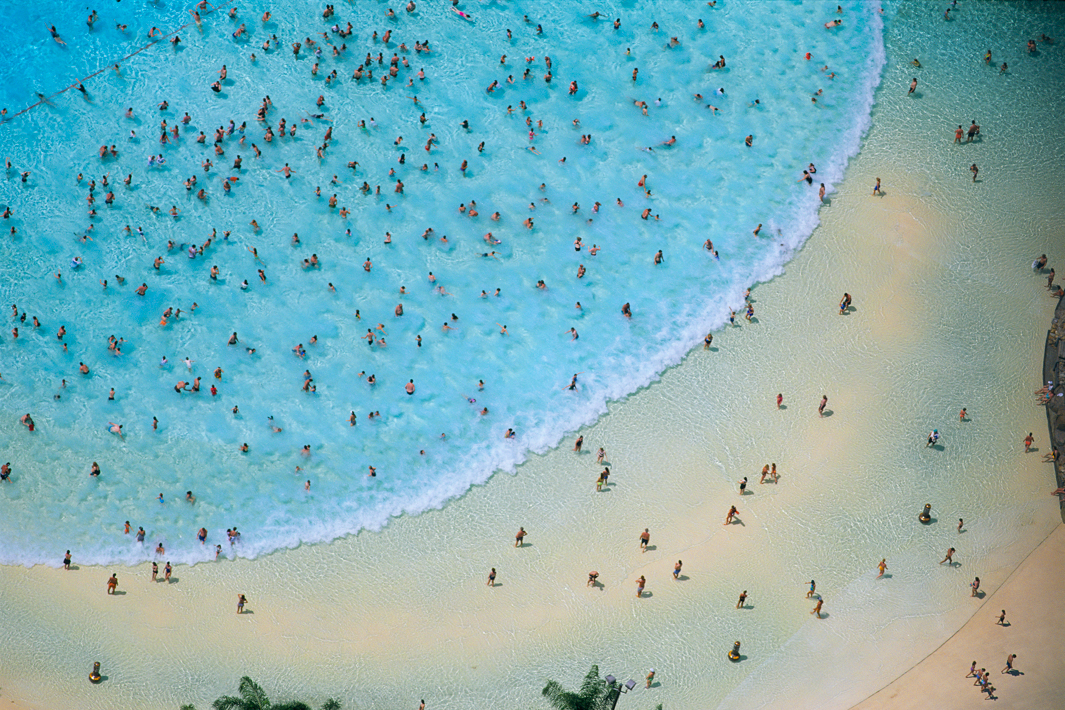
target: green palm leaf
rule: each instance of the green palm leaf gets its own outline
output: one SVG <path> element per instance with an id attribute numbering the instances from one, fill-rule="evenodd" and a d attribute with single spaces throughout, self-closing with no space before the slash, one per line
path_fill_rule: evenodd
<path id="1" fill-rule="evenodd" d="M 583 680 L 580 690 L 576 693 L 566 690 L 556 681 L 549 681 L 541 693 L 555 710 L 600 710 L 603 706 L 603 702 L 608 694 L 606 685 L 599 677 L 599 668 L 594 664 Z"/>

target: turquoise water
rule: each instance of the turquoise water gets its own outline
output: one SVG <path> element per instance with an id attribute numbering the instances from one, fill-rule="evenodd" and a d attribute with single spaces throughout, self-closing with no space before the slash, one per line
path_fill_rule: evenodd
<path id="1" fill-rule="evenodd" d="M 624 24 L 590 18 L 566 4 L 463 7 L 474 19 L 462 19 L 445 3 L 423 2 L 390 20 L 385 2 L 340 7 L 334 19 L 294 2 L 271 4 L 272 20 L 261 21 L 262 8 L 205 14 L 198 28 L 182 5 L 106 6 L 91 30 L 79 3 L 0 9 L 0 34 L 13 49 L 0 73 L 0 100 L 10 119 L 0 126 L 0 151 L 14 163 L 0 184 L 0 204 L 13 210 L 0 245 L 0 302 L 18 310 L 0 339 L 0 437 L 14 473 L 0 489 L 6 515 L 0 521 L 0 562 L 58 564 L 67 548 L 87 563 L 146 560 L 161 542 L 174 563 L 212 559 L 216 543 L 229 555 L 248 556 L 382 526 L 394 515 L 437 507 L 603 413 L 606 405 L 654 379 L 742 305 L 744 289 L 777 274 L 816 225 L 817 183 L 831 191 L 864 131 L 884 56 L 876 6 L 847 4 L 840 27 L 825 29 L 836 5 L 653 2 L 616 10 Z M 271 129 L 284 117 L 297 135 L 267 142 L 255 112 L 267 94 Z M 368 52 L 385 54 L 372 80 L 350 78 Z M 394 52 L 409 62 L 386 87 L 379 80 Z M 142 51 L 152 26 L 182 38 L 176 49 L 164 40 Z M 319 59 L 308 45 L 294 58 L 290 44 L 310 36 L 324 49 Z M 122 532 L 125 520 L 147 532 L 143 546 Z M 214 131 L 232 121 L 239 127 L 213 150 Z M 160 144 L 160 120 L 181 132 L 176 141 Z M 201 392 L 175 392 L 177 382 L 202 378 Z M 96 180 L 96 216 L 87 210 L 88 181 Z M 354 34 L 342 40 L 328 28 L 351 22 Z M 818 166 L 812 187 L 800 180 L 809 162 Z M 229 74 L 216 94 L 210 87 L 224 63 Z M 228 546 L 224 530 L 238 526 L 241 544 Z M 388 342 L 371 346 L 360 338 L 370 329 Z M 118 157 L 97 157 L 103 144 L 116 146 Z M 37 425 L 30 433 L 18 421 L 28 411 Z M 56 93 L 103 68 L 78 90 Z M 123 339 L 118 356 L 107 347 L 111 335 Z M 123 424 L 123 439 L 108 432 L 108 422 Z M 186 252 L 216 234 L 201 255 Z M 302 391 L 307 370 L 317 391 Z M 48 37 L 54 23 L 65 47 Z M 371 38 L 392 30 L 389 45 Z M 330 126 L 333 140 L 316 155 Z M 167 308 L 182 309 L 161 326 Z M 231 36 L 244 22 L 247 39 Z"/>

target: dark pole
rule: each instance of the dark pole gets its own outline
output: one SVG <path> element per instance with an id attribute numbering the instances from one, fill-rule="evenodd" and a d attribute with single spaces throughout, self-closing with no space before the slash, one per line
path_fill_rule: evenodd
<path id="1" fill-rule="evenodd" d="M 614 696 L 613 701 L 611 706 L 611 710 L 615 710 L 616 706 L 621 694 L 621 684 L 619 681 L 616 685 L 611 688 L 614 692 Z"/>

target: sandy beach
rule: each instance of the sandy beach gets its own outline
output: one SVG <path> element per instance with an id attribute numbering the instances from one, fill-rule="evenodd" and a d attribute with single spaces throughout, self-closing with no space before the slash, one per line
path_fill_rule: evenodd
<path id="1" fill-rule="evenodd" d="M 1053 708 L 1065 694 L 1065 659 L 1054 649 L 1060 649 L 1059 631 L 1065 624 L 1065 614 L 1058 603 L 1062 581 L 1061 562 L 1065 555 L 1065 526 L 1059 526 L 1022 563 L 996 592 L 984 598 L 982 606 L 962 628 L 929 656 L 908 672 L 857 706 L 854 710 L 872 710 L 897 707 L 906 704 L 928 705 L 941 708 L 968 708 L 986 697 L 973 686 L 974 678 L 965 676 L 973 661 L 990 672 L 999 702 L 995 705 L 1010 708 Z M 1015 673 L 1003 673 L 1009 654 L 1016 654 Z M 1006 622 L 1000 625 L 998 621 L 1001 611 L 1006 611 Z"/>
<path id="2" fill-rule="evenodd" d="M 54 567 L 0 567 L 0 706 L 22 709 L 207 706 L 249 674 L 276 700 L 299 698 L 315 705 L 336 696 L 349 708 L 416 707 L 422 697 L 429 708 L 545 707 L 539 692 L 548 678 L 575 688 L 592 663 L 625 681 L 656 669 L 656 682 L 618 707 L 720 708 L 970 706 L 982 698 L 962 677 L 973 657 L 986 665 L 1006 707 L 1040 707 L 1065 693 L 1058 637 L 1065 537 L 1045 453 L 1045 416 L 1030 394 L 1039 384 L 1045 332 L 1055 304 L 1028 266 L 1039 253 L 1065 257 L 1065 161 L 1056 117 L 1065 99 L 1050 97 L 1032 122 L 1017 121 L 1028 87 L 1007 84 L 988 113 L 985 141 L 949 154 L 951 122 L 972 107 L 954 95 L 905 106 L 910 47 L 890 44 L 889 61 L 866 143 L 820 214 L 822 224 L 781 276 L 752 290 L 755 320 L 716 332 L 711 350 L 696 346 L 686 359 L 583 431 L 583 453 L 571 451 L 576 432 L 554 451 L 533 456 L 512 475 L 500 474 L 439 510 L 393 520 L 384 530 L 247 559 L 177 568 L 171 583 L 151 582 L 149 568 Z M 610 486 L 597 494 L 595 451 L 602 445 L 611 465 Z M 825 602 L 823 619 L 815 619 L 805 592 L 812 577 Z M 100 661 L 107 681 L 94 687 L 85 680 L 93 661 Z M 779 465 L 779 483 L 758 483 L 763 464 Z M 996 676 L 1011 651 L 1023 676 Z M 930 60 L 927 94 L 947 91 Z M 739 638 L 747 659 L 730 665 L 724 655 Z M 854 296 L 854 310 L 841 317 L 837 304 L 844 291 Z M 958 548 L 957 567 L 936 564 L 950 545 Z M 916 522 L 924 502 L 933 504 L 934 524 Z M 980 576 L 986 597 L 970 599 L 971 577 Z M 120 596 L 104 594 L 111 571 L 118 573 Z M 982 164 L 980 183 L 972 183 L 966 166 L 976 159 Z M 1025 455 L 1021 438 L 1036 431 L 1037 451 Z M 1003 630 L 992 623 L 1004 605 L 1012 625 Z M 942 433 L 941 449 L 924 446 L 933 427 Z M 738 506 L 740 523 L 722 526 L 730 505 Z M 530 533 L 520 550 L 513 545 L 519 526 Z M 245 614 L 234 613 L 240 592 L 250 600 Z M 879 559 L 887 558 L 889 576 L 876 580 Z M 637 542 L 645 527 L 652 537 L 645 553 Z M 647 578 L 645 596 L 636 599 L 636 578 Z M 869 194 L 876 177 L 883 178 L 883 196 Z M 751 493 L 741 497 L 736 484 L 746 475 Z M 585 585 L 590 570 L 599 571 L 598 587 Z M 830 397 L 824 418 L 816 410 L 822 395 Z M 745 609 L 734 608 L 741 591 L 750 593 Z"/>

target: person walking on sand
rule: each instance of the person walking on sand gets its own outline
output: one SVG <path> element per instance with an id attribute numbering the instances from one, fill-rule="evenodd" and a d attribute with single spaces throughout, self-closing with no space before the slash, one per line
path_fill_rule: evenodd
<path id="1" fill-rule="evenodd" d="M 980 584 L 980 578 L 976 576 L 974 580 L 971 584 L 971 597 L 977 597 L 978 595 Z"/>
<path id="2" fill-rule="evenodd" d="M 878 565 L 879 575 L 878 573 L 877 580 L 883 577 L 885 573 L 887 567 L 886 562 L 886 558 L 881 560 L 881 561 Z"/>
<path id="3" fill-rule="evenodd" d="M 1016 654 L 1011 654 L 1007 657 L 1005 669 L 1004 667 L 1000 673 L 1013 673 L 1013 662 L 1016 658 Z"/>
<path id="4" fill-rule="evenodd" d="M 1025 453 L 1029 453 L 1032 445 L 1034 441 L 1033 433 L 1029 432 L 1027 436 L 1024 438 L 1023 442 L 1025 450 Z"/>
<path id="5" fill-rule="evenodd" d="M 238 594 L 237 614 L 242 614 L 247 600 L 246 599 L 245 595 L 241 593 L 242 594 Z"/>
<path id="6" fill-rule="evenodd" d="M 744 608 L 747 596 L 747 590 L 743 590 L 739 597 L 737 604 L 735 608 L 740 609 Z"/>
<path id="7" fill-rule="evenodd" d="M 878 176 L 875 180 L 875 184 L 872 191 L 872 196 L 877 196 L 881 194 L 881 180 Z"/>
<path id="8" fill-rule="evenodd" d="M 157 579 L 158 570 L 158 566 L 157 562 L 153 561 L 152 564 L 152 572 L 151 581 L 155 582 Z"/>
<path id="9" fill-rule="evenodd" d="M 640 534 L 639 539 L 639 545 L 642 552 L 646 552 L 649 542 L 649 529 L 645 527 L 645 530 Z"/>
<path id="10" fill-rule="evenodd" d="M 496 573 L 496 569 L 493 567 L 490 572 L 486 586 L 493 587 L 495 586 Z"/>
<path id="11" fill-rule="evenodd" d="M 975 676 L 976 674 L 976 664 L 977 666 L 976 660 L 972 661 L 971 667 L 969 673 L 965 676 L 966 678 Z"/>
<path id="12" fill-rule="evenodd" d="M 527 534 L 523 527 L 520 527 L 519 531 L 516 535 L 515 540 L 515 547 L 523 547 L 523 539 Z"/>
<path id="13" fill-rule="evenodd" d="M 674 580 L 678 580 L 680 575 L 683 564 L 681 560 L 678 560 L 674 568 L 673 572 L 673 576 Z"/>
<path id="14" fill-rule="evenodd" d="M 116 593 L 118 581 L 117 574 L 113 573 L 112 572 L 112 576 L 108 579 L 107 584 L 107 595 L 113 595 Z"/>
<path id="15" fill-rule="evenodd" d="M 776 398 L 776 405 L 778 410 L 780 409 L 783 403 L 783 398 L 784 400 L 782 393 L 778 393 L 777 397 Z"/>
<path id="16" fill-rule="evenodd" d="M 824 417 L 824 411 L 828 401 L 828 396 L 824 394 L 818 408 L 819 416 Z"/>
<path id="17" fill-rule="evenodd" d="M 997 620 L 996 624 L 999 625 L 1005 626 L 1005 619 L 1006 613 L 1004 609 L 1002 609 L 1000 615 Z"/>
<path id="18" fill-rule="evenodd" d="M 964 522 L 963 518 L 959 518 L 957 529 L 960 534 L 963 530 Z"/>
<path id="19" fill-rule="evenodd" d="M 655 669 L 652 668 L 649 673 L 646 677 L 646 683 L 645 687 L 650 688 L 652 684 L 653 680 L 655 676 Z"/>
<path id="20" fill-rule="evenodd" d="M 739 491 L 741 496 L 746 495 L 746 489 L 748 478 L 744 477 L 739 483 Z"/>
<path id="21" fill-rule="evenodd" d="M 637 590 L 636 595 L 638 598 L 642 597 L 646 582 L 645 578 L 642 574 L 636 582 L 637 586 Z"/>
<path id="22" fill-rule="evenodd" d="M 816 616 L 819 620 L 821 617 L 821 613 L 823 602 L 822 598 L 818 600 L 814 608 L 810 613 Z"/>
<path id="23" fill-rule="evenodd" d="M 946 562 L 953 566 L 954 564 L 952 557 L 955 552 L 955 548 L 950 547 L 946 553 L 945 557 L 939 564 Z"/>
<path id="24" fill-rule="evenodd" d="M 815 580 L 810 580 L 810 587 L 806 595 L 806 599 L 815 596 L 816 586 Z"/>
<path id="25" fill-rule="evenodd" d="M 967 409 L 963 407 L 960 411 L 959 414 L 959 421 L 965 421 L 967 417 Z"/>

